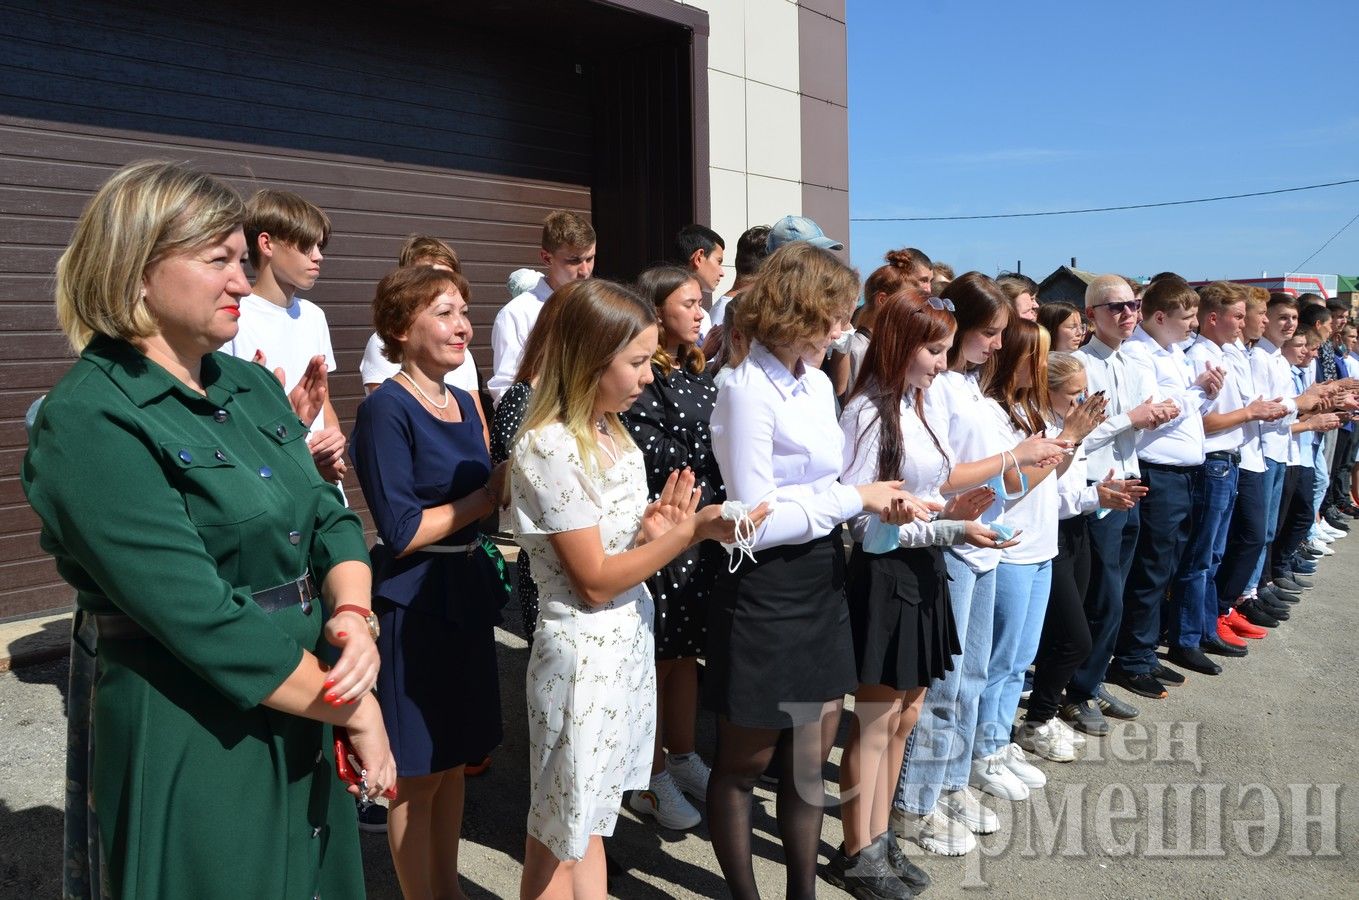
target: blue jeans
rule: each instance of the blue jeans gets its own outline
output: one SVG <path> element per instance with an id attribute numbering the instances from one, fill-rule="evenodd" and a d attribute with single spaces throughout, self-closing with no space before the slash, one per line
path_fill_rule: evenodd
<path id="1" fill-rule="evenodd" d="M 929 684 L 919 719 L 909 741 L 897 789 L 895 806 L 920 816 L 932 811 L 942 790 L 956 790 L 968 785 L 979 697 L 986 683 L 991 647 L 996 584 L 995 570 L 975 574 L 960 557 L 946 550 L 944 557 L 950 580 L 951 603 L 963 648 L 962 655 L 953 657 L 953 669 L 942 679 Z"/>
<path id="2" fill-rule="evenodd" d="M 1276 537 L 1279 513 L 1287 467 L 1285 463 L 1277 462 L 1266 458 L 1266 471 L 1264 475 L 1262 488 L 1264 504 L 1265 524 L 1265 545 L 1262 549 L 1247 587 L 1248 591 L 1254 590 L 1261 584 L 1270 546 Z"/>
<path id="3" fill-rule="evenodd" d="M 1088 517 L 1091 558 L 1090 578 L 1085 597 L 1085 610 L 1091 638 L 1091 653 L 1074 673 L 1067 687 L 1067 702 L 1076 703 L 1096 697 L 1104 680 L 1114 649 L 1123 611 L 1123 596 L 1138 538 L 1141 512 L 1135 507 L 1128 511 L 1114 510 L 1102 518 Z"/>
<path id="4" fill-rule="evenodd" d="M 1175 611 L 1169 624 L 1171 643 L 1184 648 L 1198 648 L 1203 641 L 1216 635 L 1218 604 L 1215 576 L 1223 555 L 1237 488 L 1238 468 L 1234 462 L 1210 458 L 1204 464 L 1194 481 L 1194 514 L 1188 543 L 1172 589 L 1172 600 Z"/>
<path id="5" fill-rule="evenodd" d="M 973 757 L 990 756 L 1009 743 L 1026 669 L 1036 656 L 1048 604 L 1052 580 L 1052 560 L 1031 564 L 1001 564 L 997 567 L 992 643 L 986 683 L 978 702 L 977 730 L 973 750 Z"/>

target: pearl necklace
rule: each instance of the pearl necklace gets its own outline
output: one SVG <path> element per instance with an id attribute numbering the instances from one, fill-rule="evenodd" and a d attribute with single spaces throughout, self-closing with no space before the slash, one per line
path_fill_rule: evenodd
<path id="1" fill-rule="evenodd" d="M 445 387 L 443 404 L 439 404 L 429 397 L 407 372 L 403 369 L 398 372 L 425 401 L 432 407 L 441 411 L 447 408 L 452 398 Z"/>

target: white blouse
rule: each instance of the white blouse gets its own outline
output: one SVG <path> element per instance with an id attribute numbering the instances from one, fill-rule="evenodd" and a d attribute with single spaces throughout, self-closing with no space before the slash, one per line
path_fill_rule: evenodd
<path id="1" fill-rule="evenodd" d="M 997 417 L 1008 421 L 997 403 L 981 393 L 976 370 L 967 374 L 950 371 L 940 374 L 926 393 L 925 410 L 930 422 L 948 422 L 947 444 L 955 460 L 965 463 L 982 460 L 1014 448 L 1009 429 L 998 427 Z M 978 575 L 992 570 L 999 564 L 1001 552 L 995 549 L 962 545 L 950 548 Z M 977 518 L 983 524 L 1005 521 L 1003 501 L 998 494 L 995 502 Z"/>
<path id="2" fill-rule="evenodd" d="M 761 344 L 753 340 L 748 356 L 721 384 L 711 421 L 713 448 L 730 498 L 753 507 L 765 501 L 771 510 L 757 533 L 753 549 L 808 542 L 829 534 L 835 526 L 861 512 L 864 506 L 856 488 L 839 483 L 844 439 L 835 417 L 835 401 L 831 383 L 823 372 L 800 365 L 796 376 Z"/>
<path id="3" fill-rule="evenodd" d="M 930 420 L 929 425 L 945 452 L 940 453 L 908 395 L 900 400 L 900 423 L 904 452 L 898 477 L 903 481 L 903 489 L 923 501 L 944 502 L 940 489 L 949 476 L 951 465 L 944 439 L 947 433 L 947 424 Z M 861 394 L 850 401 L 841 414 L 840 424 L 844 439 L 844 469 L 840 480 L 847 484 L 862 484 L 877 481 L 881 426 L 878 411 L 868 396 Z M 957 541 L 959 529 L 940 522 L 916 521 L 900 527 L 899 542 L 901 547 L 922 547 Z M 861 513 L 850 520 L 850 530 L 856 542 L 862 542 L 868 525 L 876 516 L 871 513 Z"/>

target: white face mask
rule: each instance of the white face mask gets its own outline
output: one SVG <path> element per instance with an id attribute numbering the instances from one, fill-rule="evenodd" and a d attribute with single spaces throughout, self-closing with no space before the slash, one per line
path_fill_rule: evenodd
<path id="1" fill-rule="evenodd" d="M 842 354 L 847 352 L 850 346 L 851 339 L 855 333 L 855 328 L 851 326 L 843 330 L 838 338 L 829 344 L 829 349 Z"/>

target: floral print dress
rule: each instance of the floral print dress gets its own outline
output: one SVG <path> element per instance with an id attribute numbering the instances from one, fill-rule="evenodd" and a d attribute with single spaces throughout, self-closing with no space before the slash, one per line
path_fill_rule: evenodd
<path id="1" fill-rule="evenodd" d="M 642 453 L 630 444 L 607 470 L 585 466 L 573 436 L 558 422 L 523 434 L 513 448 L 511 468 L 511 493 L 516 531 L 521 550 L 529 555 L 539 594 L 539 611 L 526 677 L 527 713 L 530 744 L 530 804 L 527 832 L 563 860 L 583 859 L 591 835 L 612 835 L 624 792 L 648 787 L 656 729 L 653 606 L 648 590 L 641 584 L 596 607 L 577 597 L 549 539 L 551 534 L 598 526 L 605 554 L 614 555 L 632 548 L 646 506 L 647 488 Z"/>

